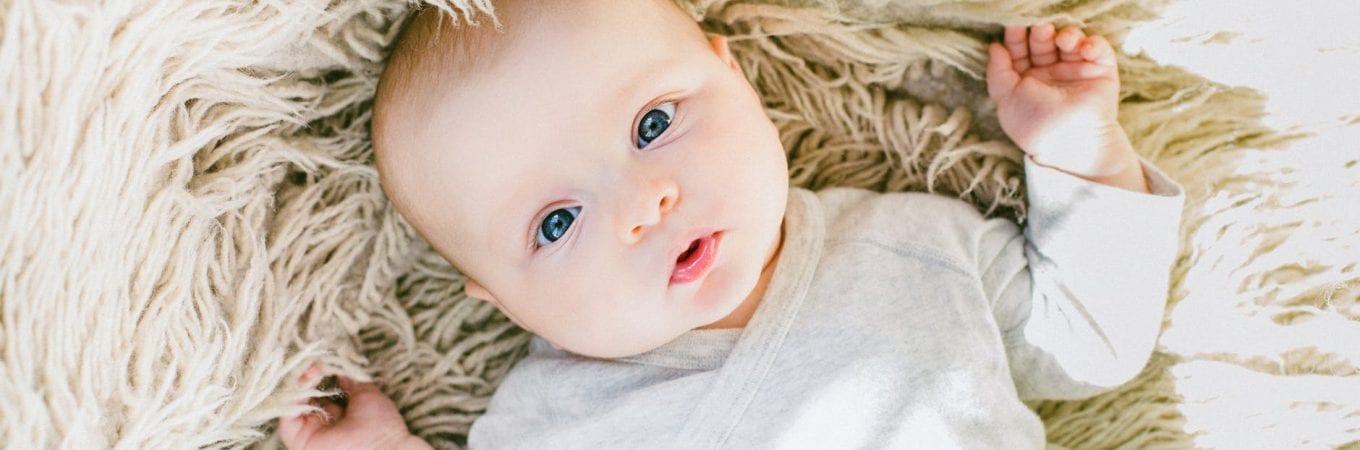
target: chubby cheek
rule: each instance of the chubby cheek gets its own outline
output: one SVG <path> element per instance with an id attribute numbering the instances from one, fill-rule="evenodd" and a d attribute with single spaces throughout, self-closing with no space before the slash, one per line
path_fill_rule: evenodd
<path id="1" fill-rule="evenodd" d="M 763 115 L 755 119 L 733 120 L 726 125 L 728 129 L 706 134 L 704 142 L 699 145 L 705 155 L 702 169 L 688 175 L 692 183 L 709 201 L 716 202 L 714 212 L 729 215 L 728 220 L 749 218 L 752 207 L 779 200 L 773 198 L 781 190 L 788 190 L 788 170 L 784 152 L 777 136 L 769 129 L 769 125 Z"/>
<path id="2" fill-rule="evenodd" d="M 591 308 L 584 301 L 589 298 L 589 289 L 585 282 L 588 272 L 580 270 L 555 270 L 552 275 L 541 282 L 533 284 L 533 291 L 530 295 L 540 315 L 552 323 L 575 322 L 589 315 Z"/>
<path id="3" fill-rule="evenodd" d="M 627 303 L 625 299 L 640 295 L 640 261 L 626 261 L 619 246 L 600 245 L 604 233 L 598 232 L 586 237 L 575 249 L 576 253 L 570 258 L 553 265 L 547 272 L 552 275 L 539 278 L 540 282 L 534 283 L 532 297 L 546 318 L 556 325 L 569 324 L 574 328 L 590 327 L 596 324 L 613 320 L 627 311 L 621 305 Z"/>
<path id="4" fill-rule="evenodd" d="M 641 306 L 647 303 L 637 297 L 636 282 L 632 283 L 608 265 L 591 265 L 595 270 L 562 273 L 559 281 L 540 285 L 536 296 L 542 306 L 535 316 L 539 325 L 534 332 L 560 348 L 584 355 L 610 357 L 624 346 L 644 338 L 638 334 L 650 328 L 646 319 L 654 313 Z"/>
<path id="5" fill-rule="evenodd" d="M 752 181 L 752 175 L 760 174 L 767 179 L 772 173 L 782 179 L 787 179 L 787 168 L 784 151 L 777 132 L 757 99 L 742 95 L 733 95 L 715 99 L 712 115 L 706 115 L 702 129 L 702 150 L 710 156 L 719 167 L 741 179 Z"/>

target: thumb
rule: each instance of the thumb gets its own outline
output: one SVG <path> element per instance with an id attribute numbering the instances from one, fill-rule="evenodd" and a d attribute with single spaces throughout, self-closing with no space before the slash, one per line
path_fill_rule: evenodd
<path id="1" fill-rule="evenodd" d="M 1009 51 L 1002 45 L 998 43 L 991 43 L 988 48 L 989 54 L 989 59 L 986 76 L 989 95 L 995 100 L 1007 98 L 1019 82 L 1020 78 L 1019 74 L 1014 70 Z"/>

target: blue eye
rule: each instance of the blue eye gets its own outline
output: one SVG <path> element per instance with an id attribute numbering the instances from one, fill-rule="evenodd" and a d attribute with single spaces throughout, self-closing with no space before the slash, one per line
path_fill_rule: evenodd
<path id="1" fill-rule="evenodd" d="M 650 110 L 642 116 L 637 126 L 638 146 L 639 149 L 644 148 L 664 133 L 669 126 L 675 114 L 675 102 L 666 102 Z"/>
<path id="2" fill-rule="evenodd" d="M 560 208 L 553 211 L 546 216 L 540 225 L 536 237 L 537 246 L 541 247 L 546 246 L 558 240 L 564 236 L 580 212 L 581 207 L 573 207 L 571 208 Z"/>

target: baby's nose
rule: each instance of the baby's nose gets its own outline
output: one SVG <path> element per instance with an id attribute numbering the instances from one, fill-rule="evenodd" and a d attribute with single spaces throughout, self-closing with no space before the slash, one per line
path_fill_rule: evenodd
<path id="1" fill-rule="evenodd" d="M 642 236 L 661 221 L 670 211 L 674 209 L 679 200 L 679 192 L 678 187 L 672 180 L 665 178 L 655 178 L 642 184 L 641 194 L 632 198 L 632 205 L 625 205 L 624 217 L 625 221 L 620 228 L 622 234 L 621 238 L 625 243 L 632 244 L 641 240 Z"/>

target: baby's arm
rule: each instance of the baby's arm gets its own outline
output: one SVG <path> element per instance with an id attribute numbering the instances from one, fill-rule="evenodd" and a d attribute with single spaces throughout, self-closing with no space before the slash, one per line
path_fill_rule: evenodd
<path id="1" fill-rule="evenodd" d="M 999 121 L 1009 137 L 1037 163 L 1092 181 L 1138 192 L 1148 192 L 1141 165 L 1122 127 L 1117 121 L 1119 80 L 1114 50 L 1102 36 L 1086 36 L 1079 28 L 1069 27 L 1055 34 L 1054 26 L 1045 24 L 1032 27 L 1005 27 L 1004 44 L 994 43 L 989 46 L 990 59 L 987 71 L 988 91 L 997 104 Z"/>
<path id="2" fill-rule="evenodd" d="M 1003 338 L 1013 377 L 1022 399 L 1086 397 L 1120 385 L 1139 373 L 1155 347 L 1168 291 L 1170 268 L 1176 257 L 1183 192 L 1177 184 L 1136 155 L 1117 120 L 1119 80 L 1112 47 L 1101 37 L 1088 37 L 1071 28 L 1056 34 L 1049 25 L 1006 29 L 1005 45 L 992 44 L 988 75 L 989 91 L 998 104 L 998 117 L 1009 136 L 1030 156 L 1025 161 L 1029 204 L 1028 224 L 1021 235 L 1013 224 L 995 218 L 979 240 L 981 277 Z"/>
<path id="3" fill-rule="evenodd" d="M 306 449 L 348 449 L 423 450 L 432 448 L 429 444 L 410 434 L 401 416 L 393 403 L 372 384 L 355 382 L 340 376 L 337 381 L 348 401 L 343 407 L 328 400 L 313 400 L 330 418 L 314 413 L 279 419 L 278 434 L 285 447 L 291 450 Z M 314 366 L 302 375 L 299 381 L 304 387 L 313 388 L 321 382 L 320 369 Z"/>

